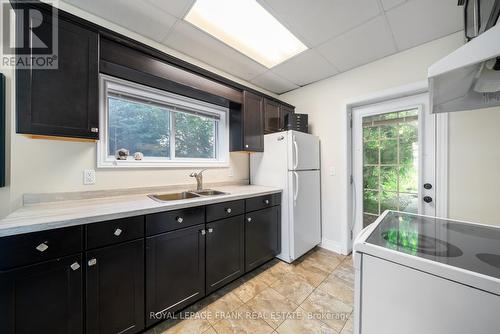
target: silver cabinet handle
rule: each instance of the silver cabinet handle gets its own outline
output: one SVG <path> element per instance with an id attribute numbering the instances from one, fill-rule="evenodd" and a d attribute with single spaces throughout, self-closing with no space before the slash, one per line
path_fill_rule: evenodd
<path id="1" fill-rule="evenodd" d="M 43 252 L 47 250 L 48 248 L 47 242 L 42 242 L 44 243 L 39 244 L 36 248 L 38 251 Z"/>
<path id="2" fill-rule="evenodd" d="M 202 235 L 206 235 L 206 230 L 204 229 L 200 231 Z"/>
<path id="3" fill-rule="evenodd" d="M 185 220 L 183 218 L 179 216 L 180 217 L 176 217 L 176 221 L 179 223 L 181 223 Z"/>
<path id="4" fill-rule="evenodd" d="M 89 267 L 93 266 L 97 264 L 97 260 L 94 258 L 88 261 L 88 265 Z"/>
<path id="5" fill-rule="evenodd" d="M 266 199 L 264 202 L 266 205 L 269 205 L 270 201 Z"/>
<path id="6" fill-rule="evenodd" d="M 213 228 L 209 228 L 208 231 L 208 233 L 213 233 Z"/>
<path id="7" fill-rule="evenodd" d="M 91 132 L 96 133 L 100 132 L 98 131 L 100 130 L 96 127 L 92 127 L 91 130 Z"/>
<path id="8" fill-rule="evenodd" d="M 73 263 L 70 267 L 73 271 L 75 271 L 79 269 L 80 267 L 79 263 L 77 262 Z"/>
<path id="9" fill-rule="evenodd" d="M 247 220 L 249 223 L 252 222 L 252 218 L 250 217 L 248 217 Z"/>
<path id="10" fill-rule="evenodd" d="M 226 213 L 230 214 L 232 211 L 232 209 L 231 208 L 227 208 L 226 211 Z"/>
<path id="11" fill-rule="evenodd" d="M 119 228 L 117 228 L 114 233 L 114 235 L 118 237 L 119 236 L 122 234 L 122 230 Z"/>
<path id="12" fill-rule="evenodd" d="M 246 143 L 245 148 L 249 148 L 249 145 L 247 144 Z"/>

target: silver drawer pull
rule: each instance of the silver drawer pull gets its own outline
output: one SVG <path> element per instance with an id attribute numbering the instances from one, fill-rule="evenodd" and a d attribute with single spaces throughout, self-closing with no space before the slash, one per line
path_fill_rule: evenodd
<path id="1" fill-rule="evenodd" d="M 252 218 L 250 217 L 248 217 L 247 220 L 248 222 L 252 222 Z"/>
<path id="2" fill-rule="evenodd" d="M 90 129 L 92 133 L 98 133 L 99 131 L 100 130 L 96 127 L 93 127 Z"/>
<path id="3" fill-rule="evenodd" d="M 270 201 L 266 199 L 264 202 L 266 205 L 269 205 Z"/>
<path id="4" fill-rule="evenodd" d="M 226 211 L 226 213 L 230 214 L 232 211 L 232 209 L 231 208 L 227 208 Z"/>
<path id="5" fill-rule="evenodd" d="M 114 233 L 114 235 L 118 237 L 119 236 L 122 234 L 122 230 L 119 228 L 117 228 Z"/>
<path id="6" fill-rule="evenodd" d="M 70 267 L 73 271 L 75 271 L 79 269 L 80 268 L 80 264 L 79 266 L 78 262 L 73 263 Z"/>
<path id="7" fill-rule="evenodd" d="M 176 217 L 176 221 L 179 223 L 181 223 L 185 220 L 181 217 Z"/>
<path id="8" fill-rule="evenodd" d="M 208 233 L 213 233 L 213 228 L 209 228 L 208 231 Z"/>
<path id="9" fill-rule="evenodd" d="M 48 244 L 47 246 L 46 242 L 39 244 L 36 248 L 38 251 L 43 252 L 47 250 L 48 248 Z"/>
<path id="10" fill-rule="evenodd" d="M 201 230 L 201 234 L 204 235 L 206 235 L 206 230 L 202 229 L 204 230 Z"/>
<path id="11" fill-rule="evenodd" d="M 88 261 L 88 266 L 90 266 L 88 267 L 93 266 L 97 264 L 97 260 L 94 258 Z"/>

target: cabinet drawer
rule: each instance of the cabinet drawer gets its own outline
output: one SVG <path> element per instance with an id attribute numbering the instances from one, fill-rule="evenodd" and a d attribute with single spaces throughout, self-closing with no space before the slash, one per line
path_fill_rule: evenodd
<path id="1" fill-rule="evenodd" d="M 182 228 L 194 225 L 203 224 L 205 221 L 205 207 L 196 207 L 194 208 L 190 208 L 172 211 L 153 214 L 146 216 L 146 235 L 149 236 Z"/>
<path id="2" fill-rule="evenodd" d="M 55 258 L 61 257 L 83 251 L 83 247 L 82 226 L 77 226 L 73 227 L 65 228 L 12 236 L 0 238 L 0 270 L 11 268 L 44 261 Z"/>
<path id="3" fill-rule="evenodd" d="M 207 222 L 213 221 L 226 218 L 232 217 L 238 215 L 243 214 L 245 210 L 244 211 L 245 205 L 244 200 L 239 200 L 237 201 L 233 201 L 209 205 L 206 208 L 206 214 Z"/>
<path id="4" fill-rule="evenodd" d="M 281 193 L 276 193 L 278 194 L 273 194 L 262 196 L 246 199 L 246 212 L 249 212 L 258 210 L 273 206 L 280 205 L 281 203 Z"/>
<path id="5" fill-rule="evenodd" d="M 89 249 L 95 248 L 144 237 L 144 216 L 139 216 L 137 217 L 133 217 L 91 224 L 86 226 L 86 248 Z"/>

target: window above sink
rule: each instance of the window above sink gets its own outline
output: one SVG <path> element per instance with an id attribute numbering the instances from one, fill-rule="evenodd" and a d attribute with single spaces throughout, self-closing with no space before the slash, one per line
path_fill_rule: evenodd
<path id="1" fill-rule="evenodd" d="M 108 76 L 101 74 L 100 83 L 101 93 L 100 97 L 101 129 L 97 159 L 99 168 L 108 168 L 187 167 L 228 167 L 229 144 L 228 109 L 215 105 Z M 115 158 L 116 152 L 122 149 L 127 150 L 129 154 L 123 161 Z M 139 161 L 134 158 L 135 152 L 140 152 L 142 156 Z"/>

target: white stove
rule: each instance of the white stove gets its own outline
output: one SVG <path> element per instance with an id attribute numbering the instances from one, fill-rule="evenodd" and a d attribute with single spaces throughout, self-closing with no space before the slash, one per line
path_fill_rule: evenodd
<path id="1" fill-rule="evenodd" d="M 391 211 L 386 211 L 377 221 L 363 230 L 356 239 L 354 247 L 354 263 L 356 271 L 355 294 L 355 334 L 471 334 L 500 334 L 500 228 L 470 223 Z"/>

